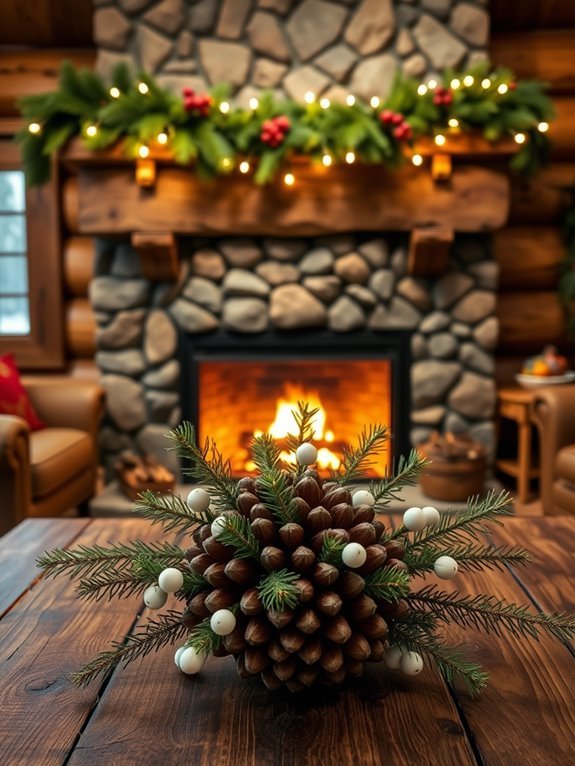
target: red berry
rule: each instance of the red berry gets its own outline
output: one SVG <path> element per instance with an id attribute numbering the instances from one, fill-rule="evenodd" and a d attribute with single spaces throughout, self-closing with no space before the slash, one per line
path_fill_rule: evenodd
<path id="1" fill-rule="evenodd" d="M 395 125 L 401 125 L 404 121 L 404 117 L 402 113 L 395 113 L 393 114 L 392 123 Z"/>
<path id="2" fill-rule="evenodd" d="M 290 131 L 291 126 L 290 120 L 286 115 L 282 115 L 275 118 L 274 117 L 274 121 L 277 127 L 284 132 Z"/>
<path id="3" fill-rule="evenodd" d="M 441 95 L 436 93 L 433 98 L 433 104 L 437 106 L 441 106 L 443 102 L 443 99 Z"/>
<path id="4" fill-rule="evenodd" d="M 393 124 L 394 114 L 391 110 L 384 110 L 380 113 L 379 118 L 380 116 L 380 121 L 384 124 Z"/>
<path id="5" fill-rule="evenodd" d="M 510 81 L 508 85 L 509 90 L 513 91 L 516 89 L 517 85 L 517 83 L 513 81 Z"/>
<path id="6" fill-rule="evenodd" d="M 192 88 L 188 87 L 184 87 L 182 91 L 184 97 L 189 97 L 194 95 L 194 92 Z"/>

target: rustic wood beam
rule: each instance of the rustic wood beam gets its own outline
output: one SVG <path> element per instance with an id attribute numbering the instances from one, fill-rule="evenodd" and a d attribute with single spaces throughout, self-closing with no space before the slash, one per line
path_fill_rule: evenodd
<path id="1" fill-rule="evenodd" d="M 137 251 L 140 257 L 143 275 L 151 281 L 176 281 L 179 272 L 178 251 L 175 235 L 167 233 L 133 232 L 131 238 L 131 244 Z"/>
<path id="2" fill-rule="evenodd" d="M 535 31 L 526 31 L 493 35 L 491 39 L 491 59 L 494 64 L 511 68 L 519 79 L 537 79 L 548 83 L 552 93 L 575 93 L 575 69 L 573 65 L 573 52 L 575 48 L 575 29 L 564 29 L 546 30 L 542 29 Z"/>
<path id="3" fill-rule="evenodd" d="M 449 251 L 454 239 L 453 229 L 448 227 L 434 226 L 425 228 L 414 228 L 411 232 L 408 253 L 407 267 L 409 275 L 420 277 L 435 276 L 444 273 L 447 265 Z"/>

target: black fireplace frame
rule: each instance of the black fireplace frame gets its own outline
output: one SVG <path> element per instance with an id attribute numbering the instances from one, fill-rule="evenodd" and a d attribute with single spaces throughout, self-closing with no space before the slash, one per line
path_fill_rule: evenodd
<path id="1" fill-rule="evenodd" d="M 248 361 L 252 359 L 259 361 L 329 359 L 347 360 L 362 359 L 391 360 L 392 416 L 391 458 L 393 462 L 410 451 L 409 434 L 410 430 L 411 394 L 410 376 L 411 358 L 411 330 L 393 330 L 382 332 L 366 330 L 337 334 L 326 330 L 297 332 L 267 332 L 251 335 L 219 330 L 215 333 L 196 335 L 181 331 L 179 337 L 179 357 L 181 364 L 180 387 L 182 414 L 183 419 L 192 422 L 199 431 L 199 363 L 207 361 Z M 194 481 L 188 477 L 184 462 L 182 474 L 186 482 Z"/>

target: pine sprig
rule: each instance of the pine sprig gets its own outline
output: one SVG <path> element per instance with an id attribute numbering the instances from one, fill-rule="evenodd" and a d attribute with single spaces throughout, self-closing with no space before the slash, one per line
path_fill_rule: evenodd
<path id="1" fill-rule="evenodd" d="M 272 611 L 279 612 L 285 609 L 293 609 L 299 604 L 299 591 L 295 584 L 300 577 L 299 575 L 288 571 L 286 568 L 278 571 L 274 571 L 263 577 L 257 587 L 262 604 L 267 611 Z"/>
<path id="2" fill-rule="evenodd" d="M 254 438 L 251 444 L 251 453 L 253 461 L 257 469 L 261 472 L 268 472 L 278 470 L 280 466 L 281 458 L 281 450 L 274 438 L 269 434 L 264 434 Z"/>
<path id="3" fill-rule="evenodd" d="M 297 409 L 292 412 L 297 428 L 297 434 L 288 434 L 285 439 L 286 446 L 289 451 L 295 452 L 300 445 L 312 440 L 315 432 L 314 420 L 319 411 L 319 408 L 313 408 L 308 402 L 297 401 Z M 305 470 L 305 466 L 296 464 L 289 466 L 290 470 L 298 475 Z"/>
<path id="4" fill-rule="evenodd" d="M 152 620 L 132 634 L 127 636 L 124 643 L 115 643 L 113 649 L 102 653 L 71 676 L 72 682 L 77 686 L 82 687 L 86 686 L 97 677 L 111 670 L 119 664 L 126 665 L 139 657 L 143 657 L 153 651 L 157 651 L 165 645 L 172 643 L 185 635 L 188 629 L 182 625 L 180 612 L 170 611 Z"/>
<path id="5" fill-rule="evenodd" d="M 441 556 L 447 554 L 458 562 L 459 568 L 466 571 L 479 571 L 485 568 L 503 570 L 507 564 L 517 566 L 527 564 L 531 559 L 531 555 L 527 550 L 517 546 L 497 546 L 471 542 L 461 544 L 447 550 L 432 546 L 426 546 L 420 549 L 407 548 L 404 560 L 408 567 L 411 575 L 420 575 L 432 571 L 436 560 Z"/>
<path id="6" fill-rule="evenodd" d="M 216 516 L 209 510 L 204 513 L 199 513 L 191 510 L 184 499 L 176 495 L 166 495 L 145 490 L 139 494 L 133 509 L 134 513 L 151 520 L 152 524 L 161 523 L 166 532 L 176 529 L 185 531 L 200 524 L 211 523 Z"/>
<path id="7" fill-rule="evenodd" d="M 229 460 L 224 459 L 213 440 L 208 437 L 205 441 L 204 445 L 201 449 L 197 444 L 195 430 L 192 424 L 185 422 L 170 433 L 170 438 L 176 445 L 174 449 L 180 457 L 190 461 L 191 467 L 186 469 L 186 473 L 200 482 L 210 487 L 212 498 L 212 504 L 219 512 L 234 508 L 237 496 L 237 485 L 231 478 L 231 465 Z"/>
<path id="8" fill-rule="evenodd" d="M 452 621 L 464 627 L 471 627 L 500 635 L 502 630 L 506 630 L 513 635 L 538 639 L 542 631 L 562 641 L 567 642 L 575 637 L 575 617 L 562 613 L 558 614 L 532 613 L 526 607 L 507 602 L 494 596 L 480 595 L 473 597 L 464 597 L 457 592 L 449 593 L 439 590 L 434 584 L 407 596 L 409 602 L 423 609 L 430 610 L 440 619 L 446 622 Z"/>
<path id="9" fill-rule="evenodd" d="M 140 541 L 136 541 L 126 544 L 113 544 L 106 548 L 96 544 L 90 546 L 80 545 L 74 549 L 67 549 L 57 548 L 38 557 L 37 565 L 44 570 L 47 577 L 53 577 L 65 573 L 71 578 L 93 575 L 97 575 L 113 567 L 118 571 L 128 566 L 138 557 L 148 555 L 161 562 L 163 568 L 178 565 L 184 558 L 184 551 L 179 547 L 171 543 L 144 543 Z"/>
<path id="10" fill-rule="evenodd" d="M 407 458 L 401 456 L 398 461 L 396 469 L 388 476 L 378 481 L 372 481 L 370 485 L 370 492 L 374 496 L 377 506 L 386 506 L 392 501 L 403 501 L 399 493 L 404 487 L 416 485 L 419 477 L 429 461 L 418 450 L 412 449 Z"/>
<path id="11" fill-rule="evenodd" d="M 330 564 L 339 568 L 342 566 L 342 552 L 346 545 L 347 544 L 332 537 L 327 536 L 323 538 L 322 548 L 319 557 L 319 561 Z"/>
<path id="12" fill-rule="evenodd" d="M 366 585 L 364 591 L 366 594 L 375 598 L 391 602 L 395 602 L 409 594 L 410 578 L 408 572 L 401 571 L 394 567 L 382 567 L 365 578 Z"/>
<path id="13" fill-rule="evenodd" d="M 252 558 L 259 562 L 261 550 L 259 542 L 251 530 L 249 518 L 234 513 L 222 517 L 225 521 L 225 525 L 218 534 L 218 542 L 224 545 L 229 546 L 234 548 L 234 558 Z"/>
<path id="14" fill-rule="evenodd" d="M 371 463 L 373 458 L 383 449 L 390 436 L 390 431 L 388 427 L 380 424 L 373 424 L 363 430 L 359 437 L 357 447 L 353 449 L 345 449 L 339 469 L 333 473 L 333 479 L 342 485 L 355 481 L 360 478 Z"/>
<path id="15" fill-rule="evenodd" d="M 191 633 L 186 641 L 185 646 L 194 648 L 198 654 L 202 653 L 206 655 L 211 654 L 219 649 L 222 643 L 222 637 L 217 634 L 212 630 L 209 616 L 192 629 Z"/>

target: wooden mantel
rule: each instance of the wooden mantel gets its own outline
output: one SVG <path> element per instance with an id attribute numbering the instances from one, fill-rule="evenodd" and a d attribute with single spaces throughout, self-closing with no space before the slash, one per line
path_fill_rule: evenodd
<path id="1" fill-rule="evenodd" d="M 506 224 L 509 208 L 509 181 L 505 171 L 495 169 L 495 159 L 510 151 L 508 146 L 493 150 L 485 142 L 468 141 L 463 145 L 452 139 L 453 171 L 449 180 L 438 183 L 433 180 L 427 157 L 422 167 L 406 166 L 400 170 L 388 171 L 378 166 L 362 165 L 322 167 L 300 159 L 289 166 L 296 178 L 294 187 L 286 187 L 280 178 L 264 187 L 257 187 L 251 179 L 235 173 L 209 181 L 199 181 L 192 167 L 179 167 L 164 153 L 156 155 L 157 169 L 155 186 L 145 189 L 135 183 L 135 162 L 125 159 L 117 149 L 100 153 L 89 153 L 74 142 L 61 159 L 79 174 L 79 228 L 81 233 L 92 235 L 113 235 L 137 232 L 208 235 L 312 236 L 354 231 L 411 231 L 416 228 L 436 227 L 462 232 L 493 231 Z M 423 154 L 431 154 L 431 146 L 416 147 Z"/>

